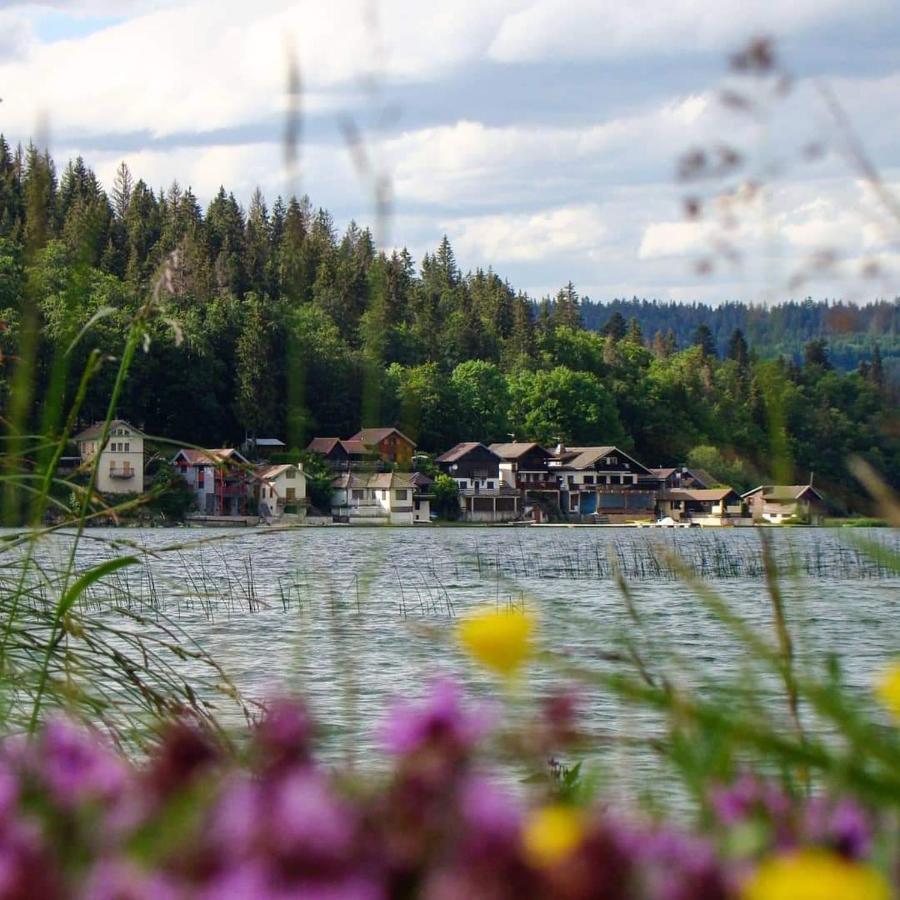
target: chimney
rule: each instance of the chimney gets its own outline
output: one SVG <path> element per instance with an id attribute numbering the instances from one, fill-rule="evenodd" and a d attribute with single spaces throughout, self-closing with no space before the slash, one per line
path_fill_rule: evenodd
<path id="1" fill-rule="evenodd" d="M 554 452 L 556 456 L 560 456 L 566 452 L 566 448 L 563 442 L 560 440 L 556 447 Z"/>

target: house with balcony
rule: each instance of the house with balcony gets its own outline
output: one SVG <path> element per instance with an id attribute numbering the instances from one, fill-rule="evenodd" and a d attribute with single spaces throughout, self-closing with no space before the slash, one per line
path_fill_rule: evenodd
<path id="1" fill-rule="evenodd" d="M 195 511 L 204 516 L 243 516 L 255 514 L 254 486 L 256 479 L 253 465 L 235 448 L 197 449 L 183 448 L 173 457 L 172 463 L 194 492 L 196 498 Z"/>
<path id="2" fill-rule="evenodd" d="M 301 465 L 281 464 L 258 466 L 255 471 L 257 507 L 259 515 L 269 520 L 278 521 L 287 518 L 294 521 L 301 521 L 305 519 L 309 502 L 306 489 L 306 478 Z"/>
<path id="3" fill-rule="evenodd" d="M 710 489 L 690 488 L 675 488 L 664 490 L 659 493 L 657 504 L 657 514 L 660 519 L 671 518 L 674 523 L 687 523 L 704 527 L 717 527 L 751 525 L 752 520 L 740 495 L 733 488 L 723 487 Z"/>
<path id="4" fill-rule="evenodd" d="M 552 452 L 535 442 L 492 443 L 489 448 L 501 458 L 500 477 L 504 484 L 519 491 L 523 510 L 527 516 L 530 508 L 532 517 L 537 523 L 560 514 L 560 487 L 558 474 L 550 472 L 549 463 L 554 457 Z"/>
<path id="5" fill-rule="evenodd" d="M 821 524 L 827 513 L 827 506 L 824 496 L 810 484 L 805 485 L 761 485 L 743 494 L 742 497 L 748 506 L 754 522 L 775 524 L 798 523 Z"/>
<path id="6" fill-rule="evenodd" d="M 396 428 L 363 428 L 350 438 L 348 442 L 355 442 L 367 452 L 379 458 L 382 462 L 403 466 L 409 466 L 417 444 Z"/>
<path id="7" fill-rule="evenodd" d="M 519 518 L 521 511 L 521 496 L 518 488 L 503 480 L 500 468 L 504 461 L 502 457 L 484 444 L 477 442 L 462 442 L 438 457 L 434 460 L 441 470 L 455 480 L 458 486 L 462 520 L 477 522 L 504 522 Z"/>
<path id="8" fill-rule="evenodd" d="M 121 494 L 142 493 L 144 489 L 144 435 L 127 421 L 118 419 L 111 421 L 106 439 L 101 447 L 105 423 L 96 423 L 77 434 L 74 439 L 78 447 L 81 467 L 91 466 L 99 455 L 96 482 L 96 489 L 103 494 Z"/>
<path id="9" fill-rule="evenodd" d="M 335 521 L 359 525 L 407 525 L 430 521 L 430 511 L 426 492 L 422 491 L 412 475 L 394 472 L 380 473 L 356 473 L 348 472 L 336 477 L 332 482 L 332 515 Z M 418 507 L 415 501 L 418 493 Z"/>
<path id="10" fill-rule="evenodd" d="M 548 471 L 557 477 L 560 489 L 560 506 L 568 516 L 587 517 L 593 521 L 620 523 L 653 519 L 656 514 L 656 486 L 644 480 L 653 477 L 650 470 L 616 446 L 570 447 L 559 446 L 548 463 Z"/>

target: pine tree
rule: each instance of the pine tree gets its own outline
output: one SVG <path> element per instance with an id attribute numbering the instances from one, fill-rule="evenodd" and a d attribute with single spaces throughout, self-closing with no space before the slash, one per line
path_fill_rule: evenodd
<path id="1" fill-rule="evenodd" d="M 749 364 L 749 351 L 742 330 L 738 328 L 733 331 L 729 340 L 726 354 L 727 358 L 734 360 L 738 365 L 741 370 L 745 370 Z"/>
<path id="2" fill-rule="evenodd" d="M 133 177 L 126 163 L 122 161 L 117 169 L 111 193 L 113 210 L 117 220 L 124 221 L 128 212 L 134 188 Z"/>
<path id="3" fill-rule="evenodd" d="M 643 346 L 643 334 L 638 319 L 635 317 L 631 317 L 629 321 L 628 328 L 626 335 L 626 340 L 638 346 Z"/>
<path id="4" fill-rule="evenodd" d="M 705 323 L 701 323 L 697 328 L 694 333 L 692 342 L 694 346 L 700 346 L 704 358 L 710 359 L 718 357 L 714 338 L 710 329 Z"/>
<path id="5" fill-rule="evenodd" d="M 625 337 L 627 329 L 625 320 L 619 311 L 615 311 L 606 323 L 601 330 L 601 334 L 612 338 L 613 341 L 618 341 Z"/>
<path id="6" fill-rule="evenodd" d="M 880 390 L 884 388 L 885 381 L 882 357 L 879 345 L 876 342 L 873 347 L 871 364 L 869 374 L 869 380 Z"/>

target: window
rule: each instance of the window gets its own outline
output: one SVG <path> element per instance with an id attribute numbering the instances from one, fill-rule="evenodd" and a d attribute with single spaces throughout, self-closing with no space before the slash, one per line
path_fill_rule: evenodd
<path id="1" fill-rule="evenodd" d="M 570 488 L 574 487 L 575 481 L 574 476 L 569 475 L 568 478 L 568 484 Z"/>
<path id="2" fill-rule="evenodd" d="M 486 484 L 486 489 L 491 490 L 494 488 L 494 482 L 492 481 L 487 481 Z"/>
<path id="3" fill-rule="evenodd" d="M 360 501 L 364 498 L 364 493 L 363 489 L 352 489 L 352 499 L 355 500 Z"/>
<path id="4" fill-rule="evenodd" d="M 618 485 L 622 482 L 619 475 L 612 475 L 611 478 L 610 483 L 613 485 Z"/>
<path id="5" fill-rule="evenodd" d="M 467 480 L 463 479 L 458 481 L 459 489 L 463 490 L 467 489 L 468 484 Z"/>
<path id="6" fill-rule="evenodd" d="M 205 468 L 201 467 L 197 469 L 197 484 L 199 488 L 203 488 L 205 483 Z"/>
<path id="7" fill-rule="evenodd" d="M 124 450 L 125 452 L 129 452 L 130 450 L 130 444 L 131 443 L 127 442 L 124 445 Z"/>
<path id="8" fill-rule="evenodd" d="M 586 475 L 584 478 L 584 483 L 587 485 L 593 485 L 594 483 L 594 476 L 592 475 Z"/>
<path id="9" fill-rule="evenodd" d="M 407 490 L 403 489 L 396 491 L 396 499 L 399 501 L 407 501 Z"/>
<path id="10" fill-rule="evenodd" d="M 286 498 L 288 502 L 296 500 L 296 488 L 286 488 Z"/>

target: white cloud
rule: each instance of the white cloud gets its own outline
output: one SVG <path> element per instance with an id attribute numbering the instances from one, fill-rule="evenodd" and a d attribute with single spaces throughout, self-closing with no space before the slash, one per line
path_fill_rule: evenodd
<path id="1" fill-rule="evenodd" d="M 593 257 L 608 234 L 608 226 L 600 207 L 593 204 L 546 209 L 532 214 L 510 215 L 490 215 L 443 220 L 441 227 L 449 235 L 459 257 L 475 261 L 482 266 L 496 262 L 523 261 L 532 262 L 564 258 L 570 254 Z"/>
<path id="2" fill-rule="evenodd" d="M 504 20 L 489 50 L 491 57 L 503 62 L 513 62 L 580 58 L 595 59 L 619 58 L 638 53 L 684 54 L 704 50 L 720 50 L 761 32 L 781 36 L 809 27 L 871 14 L 888 8 L 889 0 L 863 0 L 849 6 L 842 0 L 796 0 L 788 4 L 777 0 L 719 0 L 713 3 L 693 2 L 661 3 L 657 0 L 631 0 L 625 3 L 614 0 L 533 0 Z"/>

